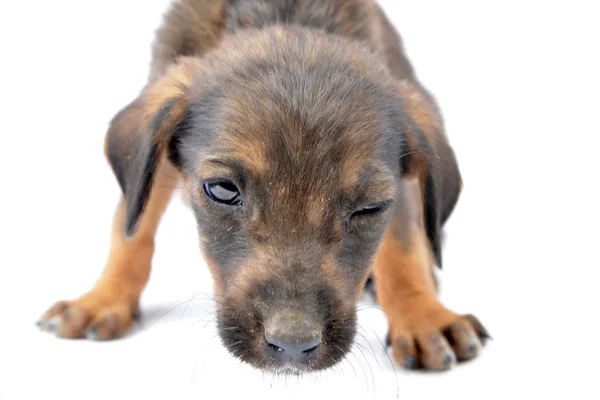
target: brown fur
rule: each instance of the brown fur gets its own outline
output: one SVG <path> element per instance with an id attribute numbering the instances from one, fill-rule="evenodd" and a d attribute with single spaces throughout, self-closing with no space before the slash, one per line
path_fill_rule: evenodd
<path id="1" fill-rule="evenodd" d="M 436 283 L 432 271 L 434 264 L 423 225 L 420 185 L 414 180 L 405 182 L 409 189 L 410 207 L 395 216 L 396 221 L 387 230 L 376 257 L 373 269 L 376 287 L 377 299 L 386 313 L 390 326 L 389 338 L 397 363 L 412 368 L 419 366 L 431 369 L 445 369 L 456 361 L 454 352 L 447 338 L 442 335 L 442 331 L 450 331 L 454 346 L 459 360 L 469 359 L 477 355 L 480 349 L 478 335 L 484 335 L 485 331 L 477 331 L 477 327 L 469 323 L 468 317 L 458 315 L 447 309 L 438 301 L 436 294 Z M 406 231 L 398 232 L 399 227 Z"/>
<path id="2" fill-rule="evenodd" d="M 434 100 L 418 82 L 402 48 L 402 41 L 379 6 L 372 0 L 321 1 L 293 0 L 180 0 L 174 3 L 156 37 L 148 83 L 139 96 L 113 118 L 104 150 L 124 193 L 115 213 L 111 247 L 106 267 L 93 289 L 75 301 L 57 303 L 42 316 L 41 325 L 63 337 L 116 338 L 130 328 L 150 272 L 156 228 L 176 185 L 185 187 L 199 223 L 201 248 L 214 279 L 221 325 L 236 324 L 238 337 L 221 335 L 232 353 L 260 368 L 279 368 L 261 351 L 264 341 L 260 328 L 273 307 L 306 307 L 300 311 L 327 314 L 326 336 L 312 368 L 326 368 L 342 358 L 353 337 L 354 309 L 372 262 L 377 296 L 390 322 L 389 338 L 397 361 L 408 368 L 446 369 L 456 361 L 475 357 L 487 332 L 473 316 L 460 316 L 445 308 L 437 299 L 433 264 L 441 265 L 441 229 L 457 202 L 462 183 L 455 156 L 444 134 L 442 120 Z M 252 201 L 252 189 L 256 190 L 254 208 L 243 211 L 215 207 L 205 192 L 205 183 L 216 178 L 237 182 L 241 173 L 250 184 L 246 194 Z M 385 203 L 374 216 L 351 219 L 355 212 L 375 201 Z M 232 227 L 226 232 L 210 226 L 216 215 Z M 245 347 L 235 347 L 241 337 Z M 394 160 L 396 147 L 403 150 Z M 272 80 L 261 79 L 271 73 Z M 204 129 L 212 135 L 197 133 Z"/>
<path id="3" fill-rule="evenodd" d="M 100 339 L 108 339 L 120 336 L 131 327 L 134 317 L 139 311 L 139 298 L 149 278 L 152 257 L 154 250 L 154 237 L 161 217 L 177 184 L 178 172 L 166 162 L 162 162 L 157 174 L 156 183 L 135 237 L 129 240 L 126 239 L 123 228 L 125 221 L 125 205 L 122 199 L 114 214 L 110 251 L 104 270 L 92 289 L 84 295 L 73 301 L 57 303 L 46 312 L 42 319 L 53 325 L 49 329 L 55 330 L 58 337 L 75 338 L 85 337 L 86 333 Z M 94 327 L 93 331 L 85 332 L 90 327 Z"/>

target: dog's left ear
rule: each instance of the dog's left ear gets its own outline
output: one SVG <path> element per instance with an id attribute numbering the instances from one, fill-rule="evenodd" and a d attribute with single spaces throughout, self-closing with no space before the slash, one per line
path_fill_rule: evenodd
<path id="1" fill-rule="evenodd" d="M 126 208 L 125 234 L 129 237 L 134 235 L 140 218 L 148 201 L 158 164 L 164 158 L 173 156 L 169 151 L 171 141 L 174 133 L 187 113 L 189 92 L 196 62 L 188 60 L 184 60 L 166 72 L 164 76 L 148 84 L 137 98 L 119 112 L 112 120 L 105 139 L 105 153 L 121 188 Z"/>
<path id="2" fill-rule="evenodd" d="M 418 178 L 422 193 L 423 213 L 425 228 L 437 265 L 442 268 L 441 228 L 451 214 L 458 200 L 462 187 L 462 180 L 455 155 L 443 131 L 443 125 L 441 116 L 432 98 L 421 88 L 414 83 L 402 82 L 399 86 L 400 97 L 403 104 L 403 132 L 404 143 L 400 160 L 403 177 L 414 177 Z"/>

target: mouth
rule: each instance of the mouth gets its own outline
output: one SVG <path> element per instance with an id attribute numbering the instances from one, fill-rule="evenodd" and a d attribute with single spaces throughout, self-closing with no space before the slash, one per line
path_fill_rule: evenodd
<path id="1" fill-rule="evenodd" d="M 281 375 L 298 376 L 317 371 L 309 368 L 302 368 L 296 365 L 290 364 L 288 365 L 283 365 L 278 367 L 276 366 L 272 367 L 268 372 L 270 372 L 275 375 Z"/>

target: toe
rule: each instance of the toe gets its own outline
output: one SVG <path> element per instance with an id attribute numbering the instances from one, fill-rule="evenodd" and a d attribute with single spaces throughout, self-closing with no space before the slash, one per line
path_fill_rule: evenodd
<path id="1" fill-rule="evenodd" d="M 93 340 L 107 340 L 116 337 L 118 333 L 118 318 L 115 314 L 111 313 L 106 313 L 100 318 L 92 323 L 89 327 L 86 333 L 86 338 Z"/>
<path id="2" fill-rule="evenodd" d="M 485 327 L 484 326 L 479 320 L 479 319 L 474 316 L 469 314 L 470 315 L 465 315 L 464 318 L 466 319 L 477 334 L 482 344 L 485 344 L 487 340 L 492 339 L 492 338 Z"/>
<path id="3" fill-rule="evenodd" d="M 459 361 L 466 361 L 475 358 L 479 353 L 481 349 L 481 344 L 476 332 L 469 322 L 465 319 L 460 319 L 460 320 L 451 325 L 447 330 L 446 334 L 448 339 L 452 346 Z"/>
<path id="4" fill-rule="evenodd" d="M 445 337 L 440 331 L 433 331 L 426 334 L 420 335 L 417 336 L 417 343 L 421 353 L 421 362 L 424 368 L 434 370 L 446 370 L 452 368 L 456 363 L 456 355 Z"/>
<path id="5" fill-rule="evenodd" d="M 89 319 L 88 315 L 83 309 L 71 305 L 61 317 L 56 330 L 56 335 L 63 338 L 82 338 L 87 323 Z"/>
<path id="6" fill-rule="evenodd" d="M 399 335 L 394 338 L 393 343 L 393 349 L 394 357 L 397 363 L 407 369 L 412 370 L 418 368 L 417 348 L 414 340 L 412 336 L 406 335 Z"/>
<path id="7" fill-rule="evenodd" d="M 91 323 L 86 332 L 86 338 L 94 340 L 106 340 L 113 339 L 122 335 L 125 331 L 129 329 L 133 323 L 132 313 L 128 307 L 116 307 L 106 311 L 93 321 Z"/>
<path id="8" fill-rule="evenodd" d="M 59 301 L 47 310 L 39 319 L 36 324 L 40 329 L 52 332 L 56 331 L 56 327 L 58 322 L 58 318 L 65 312 L 68 307 L 68 302 L 64 301 Z"/>
<path id="9" fill-rule="evenodd" d="M 44 328 L 47 332 L 54 333 L 56 332 L 62 321 L 62 317 L 61 315 L 57 315 L 52 317 L 47 320 L 44 326 Z"/>

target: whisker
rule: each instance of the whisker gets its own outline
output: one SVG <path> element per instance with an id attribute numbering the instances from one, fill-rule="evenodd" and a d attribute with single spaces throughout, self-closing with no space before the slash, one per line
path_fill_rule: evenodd
<path id="1" fill-rule="evenodd" d="M 196 292 L 190 299 L 187 303 L 186 306 L 183 311 L 180 318 L 180 322 L 182 322 L 184 316 L 187 311 L 188 308 L 191 303 L 195 298 L 198 293 L 200 293 L 201 292 Z"/>
<path id="2" fill-rule="evenodd" d="M 377 357 L 375 352 L 372 346 L 369 341 L 366 337 L 366 335 L 362 334 L 359 332 L 356 333 L 360 335 L 369 346 L 370 347 L 372 356 L 377 360 Z M 364 330 L 365 329 L 361 327 L 361 329 L 362 329 Z"/>
<path id="3" fill-rule="evenodd" d="M 383 308 L 378 304 L 363 304 L 361 305 L 356 307 L 356 309 L 355 309 L 357 312 L 371 309 L 375 309 L 383 311 Z"/>
<path id="4" fill-rule="evenodd" d="M 355 341 L 354 343 L 358 348 L 358 349 L 366 352 L 376 360 L 378 364 L 380 371 L 381 369 L 379 363 L 375 354 L 371 352 L 363 345 L 362 344 Z"/>
<path id="5" fill-rule="evenodd" d="M 216 316 L 206 322 L 204 326 L 205 329 L 207 327 L 209 323 L 214 322 L 216 320 L 217 320 L 218 317 Z"/>
<path id="6" fill-rule="evenodd" d="M 372 327 L 369 327 L 378 341 L 382 347 L 392 367 L 394 374 L 396 382 L 396 392 L 397 390 L 396 398 L 399 399 L 399 386 L 398 377 L 394 362 L 392 360 L 385 346 L 381 341 L 378 336 L 375 332 Z"/>
<path id="7" fill-rule="evenodd" d="M 365 381 L 365 383 L 367 387 L 367 391 L 370 391 L 369 380 L 367 374 L 367 372 L 363 364 L 358 357 L 359 356 L 355 353 L 351 351 L 349 354 L 353 355 L 355 358 L 363 373 Z"/>
<path id="8" fill-rule="evenodd" d="M 146 327 L 145 331 L 149 330 L 153 325 L 171 312 L 180 306 L 186 303 L 187 300 L 184 300 L 182 301 L 171 308 L 154 321 L 148 326 Z"/>
<path id="9" fill-rule="evenodd" d="M 359 379 L 357 372 L 351 360 L 349 359 L 348 358 L 348 362 L 351 367 L 352 368 L 356 378 Z M 352 349 L 348 354 L 350 354 L 356 357 L 356 354 L 355 354 Z"/>
<path id="10" fill-rule="evenodd" d="M 361 353 L 368 367 L 371 374 L 372 381 L 373 383 L 373 388 L 375 385 L 375 376 L 372 369 L 369 361 L 365 354 L 362 350 L 361 347 L 357 347 Z"/>
<path id="11" fill-rule="evenodd" d="M 193 384 L 194 380 L 194 376 L 197 365 L 199 361 L 199 359 L 198 358 L 194 364 L 192 371 L 191 377 L 189 382 Z"/>
<path id="12" fill-rule="evenodd" d="M 226 331 L 231 330 L 240 329 L 239 327 L 235 326 L 230 326 L 232 327 L 222 328 L 221 329 L 222 331 Z"/>
<path id="13" fill-rule="evenodd" d="M 424 153 L 424 151 L 420 149 L 416 149 L 407 152 L 401 155 L 400 158 L 401 159 L 409 155 L 419 153 Z"/>

